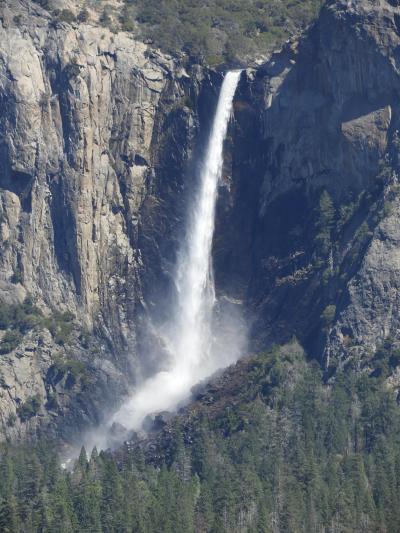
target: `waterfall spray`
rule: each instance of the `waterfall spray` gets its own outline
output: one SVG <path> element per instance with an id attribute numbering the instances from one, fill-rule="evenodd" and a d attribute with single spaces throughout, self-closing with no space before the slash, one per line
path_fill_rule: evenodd
<path id="1" fill-rule="evenodd" d="M 212 353 L 212 314 L 215 298 L 212 264 L 212 244 L 215 220 L 215 211 L 219 180 L 222 172 L 223 158 L 223 145 L 233 107 L 233 99 L 240 76 L 240 71 L 227 72 L 223 81 L 206 153 L 201 171 L 199 188 L 191 207 L 184 242 L 179 252 L 175 281 L 178 296 L 176 308 L 171 311 L 171 320 L 163 334 L 164 340 L 170 355 L 167 368 L 144 381 L 114 415 L 109 424 L 118 423 L 129 429 L 139 429 L 146 415 L 157 411 L 174 409 L 181 401 L 187 398 L 193 385 L 232 361 L 226 358 L 222 361 L 218 355 Z"/>

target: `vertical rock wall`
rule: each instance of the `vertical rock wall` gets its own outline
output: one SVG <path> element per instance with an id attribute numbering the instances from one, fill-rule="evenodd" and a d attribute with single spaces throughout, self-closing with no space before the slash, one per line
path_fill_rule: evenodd
<path id="1" fill-rule="evenodd" d="M 49 395 L 57 395 L 57 413 L 67 415 L 78 424 L 81 413 L 87 421 L 99 417 L 106 403 L 121 396 L 134 379 L 139 348 L 147 343 L 141 336 L 141 327 L 157 305 L 152 296 L 174 254 L 173 226 L 182 222 L 187 167 L 198 130 L 197 101 L 202 90 L 204 71 L 194 66 L 188 74 L 180 61 L 156 51 L 125 33 L 114 34 L 105 28 L 82 24 L 73 26 L 52 20 L 48 13 L 35 4 L 21 1 L 2 4 L 0 34 L 0 291 L 2 302 L 21 303 L 28 294 L 45 315 L 69 311 L 75 316 L 72 346 L 57 346 L 53 338 L 30 333 L 15 351 L 0 357 L 2 422 L 6 432 L 15 433 L 42 426 L 49 420 Z M 90 389 L 83 393 L 80 379 L 68 388 L 65 382 L 72 373 L 64 364 L 71 359 L 83 361 L 91 377 Z M 39 416 L 9 427 L 8 420 L 27 399 L 40 397 Z M 95 346 L 88 350 L 81 344 L 82 331 L 93 338 Z M 59 367 L 60 373 L 55 371 L 55 359 L 64 361 Z M 47 357 L 39 346 L 45 342 Z"/>

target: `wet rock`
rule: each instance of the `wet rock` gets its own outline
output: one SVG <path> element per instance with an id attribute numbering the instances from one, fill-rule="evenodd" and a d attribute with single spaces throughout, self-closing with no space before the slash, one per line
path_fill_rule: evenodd
<path id="1" fill-rule="evenodd" d="M 143 427 L 144 431 L 149 432 L 155 432 L 159 431 L 165 427 L 171 421 L 174 416 L 172 412 L 164 411 L 158 413 L 150 414 L 146 416 L 143 423 Z"/>

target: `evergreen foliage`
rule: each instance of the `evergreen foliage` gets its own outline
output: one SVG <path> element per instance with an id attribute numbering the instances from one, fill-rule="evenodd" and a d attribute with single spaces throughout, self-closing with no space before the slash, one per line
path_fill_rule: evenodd
<path id="1" fill-rule="evenodd" d="M 0 354 L 4 355 L 5 354 L 9 353 L 17 347 L 22 339 L 22 335 L 19 331 L 9 330 L 4 335 L 0 343 Z"/>
<path id="2" fill-rule="evenodd" d="M 40 408 L 40 397 L 36 396 L 31 396 L 23 403 L 17 408 L 17 413 L 21 420 L 25 421 L 31 418 L 37 414 Z"/>
<path id="3" fill-rule="evenodd" d="M 316 216 L 316 224 L 317 234 L 315 238 L 316 250 L 323 256 L 327 255 L 331 247 L 332 230 L 333 230 L 335 223 L 335 209 L 331 198 L 328 192 L 324 190 L 321 195 L 319 201 Z"/>
<path id="4" fill-rule="evenodd" d="M 250 359 L 241 369 L 247 373 L 236 376 L 235 391 L 222 402 L 211 405 L 197 403 L 191 412 L 190 423 L 182 414 L 169 428 L 170 444 L 147 458 L 158 464 L 145 461 L 140 447 L 130 446 L 114 455 L 93 450 L 90 460 L 82 449 L 73 472 L 62 471 L 54 447 L 39 444 L 33 447 L 2 445 L 0 453 L 0 531 L 9 532 L 204 532 L 242 531 L 257 532 L 397 532 L 400 522 L 400 411 L 393 394 L 379 374 L 339 373 L 331 385 L 324 384 L 319 366 L 306 361 L 303 354 L 293 346 L 288 349 L 277 349 Z M 379 350 L 379 360 L 392 358 L 390 345 Z"/>
<path id="5" fill-rule="evenodd" d="M 54 311 L 50 316 L 44 316 L 40 309 L 34 305 L 33 300 L 28 296 L 22 304 L 9 304 L 0 301 L 0 330 L 6 330 L 0 342 L 0 354 L 7 354 L 17 347 L 26 333 L 36 327 L 48 329 L 52 335 L 57 344 L 64 345 L 68 343 L 71 334 L 74 328 L 73 322 L 75 317 L 72 313 L 66 312 Z"/>
<path id="6" fill-rule="evenodd" d="M 24 334 L 39 324 L 42 319 L 42 313 L 33 303 L 31 298 L 27 297 L 22 304 L 8 304 L 0 301 L 0 330 L 6 330 L 0 342 L 0 354 L 7 354 L 16 348 L 19 344 Z"/>
<path id="7" fill-rule="evenodd" d="M 283 43 L 288 37 L 311 22 L 316 15 L 322 2 L 318 0 L 210 0 L 199 2 L 191 0 L 125 0 L 125 5 L 121 19 L 124 29 L 134 28 L 136 20 L 144 36 L 151 39 L 156 45 L 170 52 L 184 50 L 193 56 L 210 64 L 227 63 L 245 60 L 246 56 L 254 57 L 260 51 L 263 55 L 275 45 Z"/>
<path id="8" fill-rule="evenodd" d="M 75 21 L 75 17 L 72 11 L 68 9 L 62 9 L 58 14 L 58 20 L 62 22 L 64 22 L 71 23 Z"/>
<path id="9" fill-rule="evenodd" d="M 34 305 L 31 298 L 27 297 L 22 304 L 8 304 L 0 301 L 0 329 L 5 330 L 9 328 L 20 331 L 21 333 L 25 333 L 34 327 L 40 322 L 42 315 L 41 311 Z"/>
<path id="10" fill-rule="evenodd" d="M 55 340 L 57 344 L 63 345 L 67 344 L 68 341 L 73 330 L 73 321 L 75 317 L 72 313 L 68 312 L 63 312 L 55 311 L 49 316 L 42 319 L 41 325 L 49 330 Z"/>

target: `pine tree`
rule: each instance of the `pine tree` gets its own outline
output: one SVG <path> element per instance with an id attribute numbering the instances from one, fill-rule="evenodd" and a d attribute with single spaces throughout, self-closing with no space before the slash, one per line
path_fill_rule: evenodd
<path id="1" fill-rule="evenodd" d="M 325 189 L 320 196 L 318 207 L 316 214 L 316 245 L 321 255 L 327 255 L 331 246 L 331 238 L 335 220 L 335 211 L 332 200 L 328 192 Z"/>
<path id="2" fill-rule="evenodd" d="M 49 497 L 50 515 L 50 520 L 49 531 L 52 533 L 69 533 L 74 531 L 77 524 L 74 514 L 71 496 L 71 489 L 67 473 L 64 475 L 60 475 L 58 480 L 57 480 Z"/>
<path id="3" fill-rule="evenodd" d="M 14 495 L 8 495 L 10 496 L 0 498 L 0 531 L 4 533 L 18 533 L 21 531 L 20 526 L 20 522 L 17 511 L 17 501 Z"/>
<path id="4" fill-rule="evenodd" d="M 121 478 L 120 477 L 113 458 L 109 457 L 103 461 L 101 471 L 101 519 L 104 532 L 123 531 L 124 529 L 124 522 L 123 493 Z"/>

